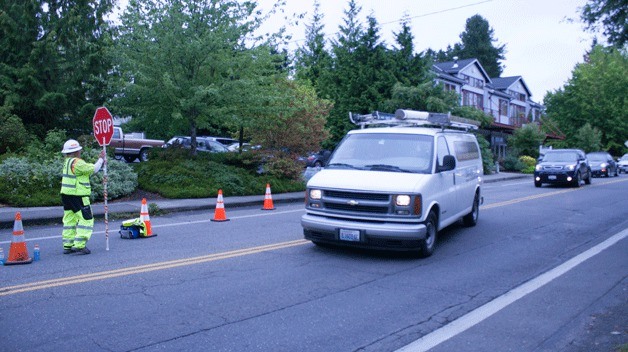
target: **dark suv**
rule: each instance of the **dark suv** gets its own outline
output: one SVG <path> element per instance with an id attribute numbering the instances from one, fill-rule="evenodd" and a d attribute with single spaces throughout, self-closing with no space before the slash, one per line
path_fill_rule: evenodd
<path id="1" fill-rule="evenodd" d="M 543 183 L 566 184 L 570 184 L 575 187 L 579 187 L 583 179 L 586 184 L 591 184 L 592 172 L 585 154 L 582 150 L 576 149 L 558 149 L 547 151 L 546 153 L 538 163 L 535 168 L 534 175 L 534 183 L 536 187 L 541 187 Z"/>

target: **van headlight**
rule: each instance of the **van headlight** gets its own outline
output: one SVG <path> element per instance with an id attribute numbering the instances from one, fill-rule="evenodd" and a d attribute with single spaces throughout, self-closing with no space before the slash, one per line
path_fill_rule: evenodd
<path id="1" fill-rule="evenodd" d="M 309 192 L 309 198 L 312 200 L 320 200 L 322 197 L 322 191 L 318 189 L 311 189 Z"/>
<path id="2" fill-rule="evenodd" d="M 395 200 L 395 204 L 398 206 L 407 206 L 409 205 L 411 201 L 411 197 L 408 195 L 397 195 Z"/>

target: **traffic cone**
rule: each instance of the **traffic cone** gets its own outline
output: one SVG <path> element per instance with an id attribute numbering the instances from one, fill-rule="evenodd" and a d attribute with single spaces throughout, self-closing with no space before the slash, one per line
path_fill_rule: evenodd
<path id="1" fill-rule="evenodd" d="M 272 199 L 270 186 L 267 182 L 263 206 L 262 210 L 274 210 L 273 200 Z"/>
<path id="2" fill-rule="evenodd" d="M 25 264 L 32 263 L 33 259 L 29 256 L 27 247 L 24 238 L 24 232 L 22 223 L 21 214 L 17 211 L 15 219 L 13 230 L 13 236 L 11 246 L 10 246 L 8 259 L 5 261 L 4 265 Z"/>
<path id="3" fill-rule="evenodd" d="M 230 220 L 226 218 L 226 213 L 225 211 L 223 198 L 222 191 L 223 190 L 219 189 L 218 194 L 217 201 L 214 218 L 210 221 L 222 222 L 220 221 L 228 221 Z"/>
<path id="4" fill-rule="evenodd" d="M 142 201 L 140 216 L 140 221 L 142 221 L 145 225 L 146 229 L 146 233 L 144 237 L 146 237 L 157 236 L 152 233 L 152 229 L 149 215 L 147 203 L 145 198 L 143 198 Z"/>

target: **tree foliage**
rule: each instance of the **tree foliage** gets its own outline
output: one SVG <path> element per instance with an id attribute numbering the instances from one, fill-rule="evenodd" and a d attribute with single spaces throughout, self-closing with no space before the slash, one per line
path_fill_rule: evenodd
<path id="1" fill-rule="evenodd" d="M 186 134 L 192 136 L 192 153 L 195 153 L 197 130 L 219 130 L 229 126 L 247 125 L 252 117 L 262 112 L 275 99 L 273 85 L 284 58 L 274 48 L 270 40 L 261 41 L 254 33 L 260 26 L 264 17 L 257 17 L 256 1 L 200 0 L 170 1 L 132 0 L 121 18 L 122 22 L 118 44 L 120 56 L 120 71 L 124 82 L 123 91 L 117 104 L 120 109 L 130 115 L 150 134 L 164 138 L 177 134 Z"/>
<path id="2" fill-rule="evenodd" d="M 534 124 L 529 124 L 515 131 L 512 136 L 508 140 L 508 145 L 511 151 L 517 156 L 528 156 L 536 159 L 539 155 L 539 148 L 542 144 L 545 138 L 545 134 L 539 130 L 538 126 Z"/>
<path id="3" fill-rule="evenodd" d="M 625 46 L 628 42 L 628 5 L 625 0 L 589 0 L 582 9 L 581 18 L 590 31 L 597 31 L 601 26 L 603 33 L 606 37 L 609 44 L 613 45 L 619 49 L 625 48 Z"/>
<path id="4" fill-rule="evenodd" d="M 628 135 L 628 57 L 626 53 L 612 48 L 605 48 L 598 45 L 594 47 L 588 56 L 588 60 L 576 66 L 573 71 L 572 76 L 564 87 L 554 92 L 548 93 L 545 99 L 548 117 L 565 133 L 567 144 L 575 142 L 579 129 L 588 123 L 602 133 L 601 147 L 615 155 L 621 155 L 624 150 L 623 144 Z"/>
<path id="5" fill-rule="evenodd" d="M 500 77 L 503 71 L 503 66 L 500 60 L 505 60 L 505 44 L 495 46 L 497 40 L 494 36 L 494 31 L 490 26 L 487 20 L 479 15 L 475 15 L 467 19 L 465 29 L 460 35 L 461 42 L 448 47 L 445 51 L 440 51 L 436 53 L 432 51 L 430 53 L 436 61 L 452 61 L 456 56 L 460 59 L 465 59 L 476 58 L 481 64 L 490 77 Z"/>
<path id="6" fill-rule="evenodd" d="M 85 131 L 89 129 L 95 108 L 106 100 L 107 74 L 111 68 L 110 51 L 112 44 L 111 28 L 104 17 L 112 10 L 112 0 L 1 0 L 0 13 L 0 106 L 4 106 L 11 115 L 19 116 L 25 127 L 42 139 L 48 129 L 61 128 L 74 131 Z"/>

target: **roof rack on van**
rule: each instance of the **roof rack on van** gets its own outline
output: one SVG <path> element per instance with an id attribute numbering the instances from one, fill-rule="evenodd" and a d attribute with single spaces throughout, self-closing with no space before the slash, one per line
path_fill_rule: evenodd
<path id="1" fill-rule="evenodd" d="M 450 113 L 436 113 L 420 111 L 397 109 L 394 114 L 386 113 L 376 111 L 370 114 L 357 114 L 349 113 L 349 117 L 352 123 L 358 125 L 362 128 L 371 125 L 406 126 L 420 126 L 429 125 L 443 127 L 441 128 L 450 127 L 459 128 L 467 130 L 472 129 L 478 129 L 480 123 L 477 121 L 451 115 Z"/>

